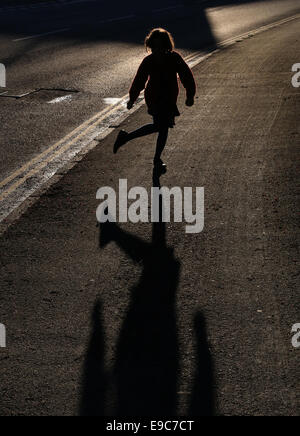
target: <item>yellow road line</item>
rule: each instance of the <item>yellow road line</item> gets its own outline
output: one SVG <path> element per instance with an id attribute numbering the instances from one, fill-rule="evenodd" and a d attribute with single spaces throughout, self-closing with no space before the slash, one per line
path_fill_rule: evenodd
<path id="1" fill-rule="evenodd" d="M 95 127 L 102 122 L 105 117 L 109 116 L 116 111 L 119 107 L 119 105 L 111 109 L 98 119 L 92 124 L 66 144 L 55 152 L 50 155 L 48 159 L 46 159 L 36 166 L 23 177 L 16 182 L 0 195 L 0 201 L 2 201 L 9 195 L 14 191 L 28 179 L 36 174 L 40 170 L 42 169 L 55 158 L 58 157 L 70 148 L 71 148 L 73 144 L 84 136 Z"/>
<path id="2" fill-rule="evenodd" d="M 115 107 L 111 108 L 108 108 L 98 113 L 75 129 L 67 135 L 62 139 L 28 162 L 10 175 L 7 178 L 0 182 L 0 188 L 6 185 L 14 179 L 16 178 L 42 159 L 65 142 L 70 138 L 80 131 L 86 126 L 88 126 L 91 122 L 100 117 L 97 121 L 101 121 L 112 112 L 116 111 L 118 109 Z M 122 98 L 122 100 L 126 98 L 126 96 Z"/>

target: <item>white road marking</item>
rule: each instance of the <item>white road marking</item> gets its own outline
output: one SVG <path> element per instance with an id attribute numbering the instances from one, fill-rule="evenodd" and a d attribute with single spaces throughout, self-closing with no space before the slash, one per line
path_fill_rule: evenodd
<path id="1" fill-rule="evenodd" d="M 123 99 L 121 98 L 104 98 L 103 101 L 106 105 L 115 105 L 119 103 Z"/>
<path id="2" fill-rule="evenodd" d="M 65 96 L 59 97 L 52 100 L 48 102 L 48 104 L 52 104 L 59 103 L 64 101 L 68 101 L 72 99 L 72 95 L 67 95 Z"/>
<path id="3" fill-rule="evenodd" d="M 13 42 L 16 42 L 23 41 L 31 39 L 38 38 L 49 35 L 60 33 L 62 33 L 70 30 L 70 28 L 63 28 L 65 29 L 60 29 L 53 31 L 48 32 L 40 34 L 33 35 L 17 39 L 13 40 Z"/>

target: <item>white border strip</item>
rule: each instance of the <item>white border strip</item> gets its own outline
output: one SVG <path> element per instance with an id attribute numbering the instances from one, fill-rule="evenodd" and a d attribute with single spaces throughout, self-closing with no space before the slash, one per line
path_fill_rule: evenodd
<path id="1" fill-rule="evenodd" d="M 33 35 L 17 39 L 13 40 L 13 42 L 25 41 L 26 40 L 38 38 L 49 35 L 51 35 L 66 32 L 70 30 L 70 28 L 63 28 L 65 29 L 60 29 L 49 32 Z"/>

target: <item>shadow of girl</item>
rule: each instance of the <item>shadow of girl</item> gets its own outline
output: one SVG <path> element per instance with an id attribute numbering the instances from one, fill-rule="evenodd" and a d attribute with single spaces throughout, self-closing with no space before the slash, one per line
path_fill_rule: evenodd
<path id="1" fill-rule="evenodd" d="M 140 415 L 144 416 L 165 415 L 175 415 L 177 400 L 177 379 L 179 367 L 175 299 L 180 273 L 180 263 L 174 256 L 173 249 L 166 246 L 165 229 L 165 223 L 161 221 L 153 224 L 152 242 L 148 243 L 124 231 L 116 224 L 107 222 L 101 226 L 101 233 L 100 246 L 109 241 L 114 241 L 129 257 L 143 265 L 142 275 L 137 285 L 132 289 L 131 298 L 128 311 L 122 326 L 117 345 L 116 365 L 114 371 L 117 388 L 118 403 L 116 412 L 118 416 Z M 153 178 L 153 186 L 159 186 L 159 175 L 154 171 Z M 160 212 L 162 212 L 162 201 L 160 197 Z"/>

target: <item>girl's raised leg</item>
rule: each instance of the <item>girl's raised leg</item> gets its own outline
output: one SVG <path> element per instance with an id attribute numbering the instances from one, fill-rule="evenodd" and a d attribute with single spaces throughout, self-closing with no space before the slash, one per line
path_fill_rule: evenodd
<path id="1" fill-rule="evenodd" d="M 127 134 L 127 141 L 134 139 L 152 134 L 158 131 L 157 127 L 153 124 L 147 124 L 138 129 Z"/>
<path id="2" fill-rule="evenodd" d="M 136 130 L 129 133 L 126 132 L 122 130 L 120 131 L 116 141 L 114 145 L 114 153 L 117 153 L 118 149 L 129 141 L 137 138 L 152 134 L 158 131 L 158 128 L 154 125 L 156 124 L 147 124 Z"/>

